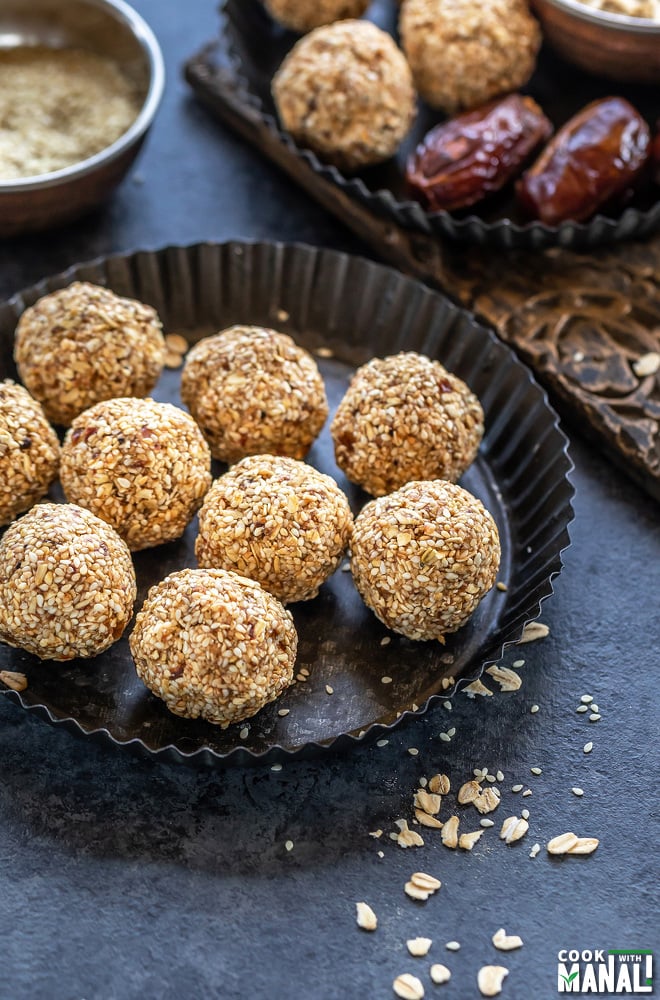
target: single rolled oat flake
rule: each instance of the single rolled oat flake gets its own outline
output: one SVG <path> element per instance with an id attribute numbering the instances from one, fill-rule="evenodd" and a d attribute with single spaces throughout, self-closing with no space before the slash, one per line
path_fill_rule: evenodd
<path id="1" fill-rule="evenodd" d="M 518 690 L 522 684 L 522 680 L 518 674 L 510 668 L 493 665 L 487 669 L 487 673 L 499 684 L 502 692 L 512 692 Z"/>
<path id="2" fill-rule="evenodd" d="M 449 981 L 451 977 L 451 971 L 444 965 L 440 963 L 435 963 L 430 968 L 429 972 L 432 982 L 437 985 L 443 984 Z"/>
<path id="3" fill-rule="evenodd" d="M 458 845 L 458 837 L 459 817 L 454 815 L 444 822 L 441 834 L 442 843 L 447 847 L 454 850 Z"/>
<path id="4" fill-rule="evenodd" d="M 632 363 L 632 368 L 635 374 L 641 378 L 656 374 L 660 369 L 660 353 L 652 351 L 641 356 Z"/>
<path id="5" fill-rule="evenodd" d="M 551 839 L 547 845 L 547 852 L 553 855 L 565 855 L 571 848 L 577 844 L 579 838 L 573 832 L 567 832 Z"/>
<path id="6" fill-rule="evenodd" d="M 498 950 L 507 951 L 516 949 L 523 946 L 523 941 L 521 937 L 517 935 L 507 935 L 505 928 L 501 928 L 492 936 L 492 943 Z"/>
<path id="7" fill-rule="evenodd" d="M 435 892 L 441 888 L 442 882 L 434 876 L 424 872 L 416 872 L 411 875 L 411 883 L 422 889 L 431 892 Z"/>
<path id="8" fill-rule="evenodd" d="M 458 847 L 464 850 L 471 851 L 485 831 L 484 829 L 462 834 L 461 835 L 458 842 Z"/>
<path id="9" fill-rule="evenodd" d="M 410 954 L 415 957 L 425 957 L 428 953 L 432 945 L 432 939 L 421 937 L 407 940 L 407 947 Z"/>
<path id="10" fill-rule="evenodd" d="M 26 690 L 28 686 L 28 681 L 25 673 L 3 670 L 0 673 L 0 682 L 4 683 L 9 689 L 19 692 Z"/>
<path id="11" fill-rule="evenodd" d="M 424 988 L 419 978 L 411 974 L 405 973 L 396 978 L 393 983 L 393 989 L 396 995 L 403 1000 L 423 1000 L 424 996 Z"/>
<path id="12" fill-rule="evenodd" d="M 429 791 L 442 795 L 445 795 L 449 793 L 451 787 L 450 780 L 446 774 L 437 774 L 432 776 L 428 783 Z"/>
<path id="13" fill-rule="evenodd" d="M 421 809 L 415 809 L 415 819 L 422 825 L 430 828 L 441 829 L 444 824 L 438 820 L 434 816 L 427 813 Z"/>
<path id="14" fill-rule="evenodd" d="M 504 978 L 509 974 L 509 970 L 502 966 L 487 965 L 481 968 L 478 973 L 477 980 L 479 989 L 483 996 L 488 997 L 492 997 L 498 995 L 501 991 Z"/>
<path id="15" fill-rule="evenodd" d="M 513 816 L 504 820 L 500 833 L 500 839 L 504 840 L 506 844 L 511 844 L 519 840 L 527 833 L 529 826 L 526 819 Z"/>
<path id="16" fill-rule="evenodd" d="M 599 841 L 597 838 L 589 837 L 582 838 L 578 838 L 577 843 L 570 847 L 567 853 L 573 855 L 585 855 L 593 853 L 599 845 Z"/>
<path id="17" fill-rule="evenodd" d="M 358 927 L 366 931 L 375 931 L 377 928 L 377 918 L 372 908 L 366 902 L 362 901 L 356 903 L 356 916 Z"/>
<path id="18" fill-rule="evenodd" d="M 547 636 L 550 630 L 548 626 L 543 623 L 537 622 L 530 622 L 525 625 L 522 636 L 518 641 L 518 644 L 523 644 L 539 640 Z"/>

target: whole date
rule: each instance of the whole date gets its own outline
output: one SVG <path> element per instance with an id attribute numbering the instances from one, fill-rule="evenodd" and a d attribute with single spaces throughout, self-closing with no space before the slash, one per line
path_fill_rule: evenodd
<path id="1" fill-rule="evenodd" d="M 650 153 L 650 132 L 647 124 L 637 111 L 624 98 L 610 97 L 590 103 L 562 127 L 516 186 L 518 200 L 526 214 L 549 225 L 556 225 L 567 220 L 584 221 L 590 218 L 599 207 L 624 194 L 631 188 L 646 166 Z"/>
<path id="2" fill-rule="evenodd" d="M 502 100 L 490 103 L 480 108 L 460 115 L 432 128 L 408 160 L 406 175 L 411 192 L 431 211 L 446 210 L 450 211 L 470 206 L 502 188 L 509 180 L 518 174 L 534 152 L 552 134 L 552 125 L 533 99 L 513 93 Z"/>

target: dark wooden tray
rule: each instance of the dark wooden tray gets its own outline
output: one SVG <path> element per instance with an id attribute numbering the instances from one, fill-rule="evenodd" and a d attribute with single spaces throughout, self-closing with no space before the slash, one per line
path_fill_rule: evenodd
<path id="1" fill-rule="evenodd" d="M 220 42 L 216 40 L 187 62 L 184 75 L 201 102 L 221 121 L 244 137 L 370 246 L 378 256 L 444 292 L 487 322 L 532 368 L 551 393 L 559 409 L 582 432 L 589 437 L 646 490 L 660 500 L 660 374 L 637 377 L 632 364 L 649 352 L 660 352 L 660 236 L 581 253 L 556 248 L 534 252 L 504 252 L 440 241 L 437 237 L 408 230 L 368 209 L 315 170 L 269 124 L 258 105 L 250 96 Z"/>

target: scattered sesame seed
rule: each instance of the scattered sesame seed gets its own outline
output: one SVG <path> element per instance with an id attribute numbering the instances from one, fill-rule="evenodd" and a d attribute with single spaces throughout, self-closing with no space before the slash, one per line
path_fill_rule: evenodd
<path id="1" fill-rule="evenodd" d="M 589 711 L 589 707 L 585 704 L 577 707 L 576 711 L 578 712 L 576 713 L 585 713 Z"/>
<path id="2" fill-rule="evenodd" d="M 539 710 L 539 705 L 535 703 L 531 706 L 530 710 L 531 714 L 536 714 Z"/>
<path id="3" fill-rule="evenodd" d="M 249 735 L 249 728 L 246 726 L 241 729 L 239 734 L 240 738 L 240 739 L 245 740 Z"/>
<path id="4" fill-rule="evenodd" d="M 382 748 L 388 745 L 389 741 L 389 740 L 385 739 L 381 739 L 376 742 L 376 746 L 380 748 Z"/>
<path id="5" fill-rule="evenodd" d="M 597 713 L 592 713 L 594 714 L 589 715 L 589 722 L 596 722 L 600 720 L 601 719 L 601 715 Z"/>
<path id="6" fill-rule="evenodd" d="M 444 742 L 449 742 L 451 741 L 451 737 L 445 732 L 443 732 L 439 734 L 439 736 L 440 740 Z"/>
<path id="7" fill-rule="evenodd" d="M 587 754 L 591 752 L 593 748 L 593 743 L 590 741 L 584 745 L 583 750 L 584 753 Z"/>
<path id="8" fill-rule="evenodd" d="M 529 855 L 530 858 L 534 858 L 537 856 L 541 849 L 540 844 L 536 843 L 535 843 L 532 848 Z"/>
<path id="9" fill-rule="evenodd" d="M 428 784 L 428 780 L 424 777 L 423 777 L 419 779 L 419 783 L 420 787 L 425 788 L 426 788 Z"/>
<path id="10" fill-rule="evenodd" d="M 452 941 L 447 942 L 445 946 L 447 950 L 456 951 L 460 950 L 461 944 L 457 941 Z"/>
<path id="11" fill-rule="evenodd" d="M 508 586 L 504 583 L 502 581 L 498 581 L 496 585 L 497 590 L 504 592 L 508 591 Z"/>
<path id="12" fill-rule="evenodd" d="M 281 708 L 283 709 L 278 710 L 278 716 L 282 717 L 286 717 L 290 712 L 290 709 L 286 708 Z"/>
<path id="13" fill-rule="evenodd" d="M 447 700 L 443 702 L 443 706 L 447 711 L 451 711 L 453 708 L 451 701 Z"/>
<path id="14" fill-rule="evenodd" d="M 585 704 L 588 704 L 594 701 L 593 696 L 586 694 L 585 694 L 581 696 L 581 702 Z"/>
<path id="15" fill-rule="evenodd" d="M 504 773 L 500 770 L 499 769 L 496 773 L 496 777 L 498 782 L 500 782 L 504 781 Z"/>
<path id="16" fill-rule="evenodd" d="M 490 783 L 495 783 L 497 779 L 495 775 L 488 773 L 485 776 L 486 781 Z"/>
<path id="17" fill-rule="evenodd" d="M 419 710 L 419 706 L 415 703 L 413 702 L 411 706 L 411 710 L 414 712 L 416 712 Z"/>
<path id="18" fill-rule="evenodd" d="M 537 776 L 542 774 L 542 769 L 539 767 L 531 767 L 530 769 L 531 773 Z"/>
<path id="19" fill-rule="evenodd" d="M 520 668 L 525 665 L 525 660 L 523 659 L 518 659 L 514 661 L 513 660 L 512 666 L 515 668 Z"/>
<path id="20" fill-rule="evenodd" d="M 582 788 L 575 786 L 576 787 L 572 787 L 571 792 L 578 797 L 582 797 L 584 794 L 584 792 Z"/>
<path id="21" fill-rule="evenodd" d="M 528 797 L 532 795 L 533 794 L 531 789 L 527 788 L 522 794 L 522 797 Z"/>
<path id="22" fill-rule="evenodd" d="M 387 636 L 384 636 L 380 641 L 380 645 L 382 646 L 386 646 L 391 643 L 391 637 Z"/>
<path id="23" fill-rule="evenodd" d="M 447 730 L 447 734 L 450 738 L 454 736 L 456 732 L 456 728 L 455 727 L 451 727 L 451 728 Z"/>
<path id="24" fill-rule="evenodd" d="M 384 853 L 381 849 L 377 852 L 377 856 L 382 859 L 383 857 L 384 859 Z"/>
<path id="25" fill-rule="evenodd" d="M 388 676 L 383 676 L 381 679 L 381 683 L 385 684 L 389 684 L 392 683 L 392 678 Z"/>
<path id="26" fill-rule="evenodd" d="M 530 815 L 529 810 L 524 808 L 521 812 L 521 817 L 526 820 L 528 820 Z"/>
<path id="27" fill-rule="evenodd" d="M 350 572 L 350 563 L 345 561 L 341 567 L 341 572 Z"/>
<path id="28" fill-rule="evenodd" d="M 285 843 L 285 848 L 288 852 L 292 851 L 294 846 L 293 841 L 289 840 L 288 839 Z"/>
<path id="29" fill-rule="evenodd" d="M 480 820 L 480 825 L 485 828 L 489 828 L 494 826 L 494 821 L 488 818 L 484 818 Z"/>
<path id="30" fill-rule="evenodd" d="M 325 690 L 328 695 L 332 695 L 334 692 L 333 686 L 326 684 L 325 686 Z"/>
<path id="31" fill-rule="evenodd" d="M 282 770 L 282 764 L 276 763 L 271 766 L 271 771 L 278 772 Z"/>
<path id="32" fill-rule="evenodd" d="M 414 747 L 410 747 L 409 749 L 408 747 L 408 753 L 412 756 L 416 756 L 420 753 L 418 749 Z"/>
<path id="33" fill-rule="evenodd" d="M 523 790 L 523 784 L 515 784 L 511 789 L 512 792 L 515 793 L 519 792 Z"/>

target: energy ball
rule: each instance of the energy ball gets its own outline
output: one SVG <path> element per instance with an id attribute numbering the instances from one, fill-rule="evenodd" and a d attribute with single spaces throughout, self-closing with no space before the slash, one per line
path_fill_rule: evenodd
<path id="1" fill-rule="evenodd" d="M 437 480 L 409 483 L 393 494 L 368 502 L 356 519 L 351 546 L 351 569 L 356 586 L 366 604 L 387 627 L 413 640 L 437 639 L 443 643 L 445 634 L 454 632 L 466 623 L 483 597 L 495 582 L 500 560 L 500 546 L 498 530 L 492 517 L 479 500 L 457 485 Z"/>
<path id="2" fill-rule="evenodd" d="M 411 480 L 432 479 L 458 480 L 474 459 L 483 435 L 483 411 L 477 398 L 462 380 L 451 374 L 438 362 L 413 352 L 407 352 L 382 359 L 374 359 L 357 370 L 338 408 L 331 426 L 336 462 L 347 478 L 375 496 L 388 494 Z"/>
<path id="3" fill-rule="evenodd" d="M 267 9 L 273 18 L 289 29 L 301 33 L 308 32 L 315 28 L 341 19 L 362 17 L 372 0 L 264 0 Z"/>
<path id="4" fill-rule="evenodd" d="M 199 515 L 199 531 L 195 551 L 200 566 L 221 568 L 234 571 L 255 580 L 284 603 L 308 600 L 316 596 L 320 586 L 337 568 L 350 539 L 353 521 L 348 501 L 333 479 L 294 459 L 264 455 L 245 458 L 216 481 L 207 495 Z"/>
<path id="5" fill-rule="evenodd" d="M 211 456 L 204 438 L 190 415 L 178 407 L 148 399 L 127 398 L 104 401 L 88 409 L 76 419 L 67 433 L 62 449 L 60 478 L 67 499 L 86 508 L 111 525 L 134 552 L 179 538 L 199 507 L 212 481 L 210 470 Z"/>
<path id="6" fill-rule="evenodd" d="M 75 505 L 46 503 L 38 505 L 9 527 L 0 543 L 0 639 L 12 646 L 20 648 L 42 659 L 61 661 L 92 657 L 102 652 L 120 638 L 132 615 L 136 592 L 136 579 L 128 547 L 110 526 L 90 512 Z"/>
<path id="7" fill-rule="evenodd" d="M 200 427 L 215 458 L 232 464 L 248 455 L 269 453 L 303 459 L 328 417 L 328 407 L 323 380 L 314 359 L 288 336 L 269 329 L 247 326 L 234 326 L 199 342 L 188 354 L 181 379 L 181 397 Z"/>
<path id="8" fill-rule="evenodd" d="M 45 417 L 42 407 L 24 388 L 10 380 L 0 381 L 0 525 L 8 524 L 20 513 L 28 509 L 46 494 L 49 486 L 57 477 L 60 454 L 60 448 L 57 436 Z"/>
<path id="9" fill-rule="evenodd" d="M 174 714 L 192 719 L 201 717 L 224 728 L 230 724 L 251 717 L 265 705 L 274 700 L 291 684 L 297 648 L 297 635 L 291 614 L 257 583 L 230 572 L 211 569 L 184 569 L 170 575 L 150 590 L 129 640 L 138 675 L 150 690 L 159 697 Z"/>
<path id="10" fill-rule="evenodd" d="M 412 124 L 416 110 L 416 101 L 411 72 L 404 56 L 390 36 L 370 22 L 359 20 L 346 20 L 316 29 L 299 41 L 288 54 L 273 79 L 272 92 L 282 126 L 301 146 L 314 150 L 325 160 L 347 170 L 353 170 L 388 159 L 396 152 Z"/>
<path id="11" fill-rule="evenodd" d="M 475 0 L 404 0 L 400 17 L 401 43 L 411 68 L 416 87 L 424 100 L 431 106 L 450 114 L 477 107 L 499 96 L 521 88 L 533 74 L 541 41 L 541 32 L 538 22 L 531 16 L 526 0 L 490 0 L 486 3 Z"/>
<path id="12" fill-rule="evenodd" d="M 48 420 L 68 427 L 78 414 L 99 401 L 126 396 L 144 397 L 150 393 L 159 378 L 165 360 L 165 346 L 160 322 L 154 309 L 140 302 L 120 297 L 109 290 L 86 282 L 77 282 L 45 296 L 23 312 L 17 327 L 14 354 L 20 377 L 31 394 L 42 403 Z"/>

